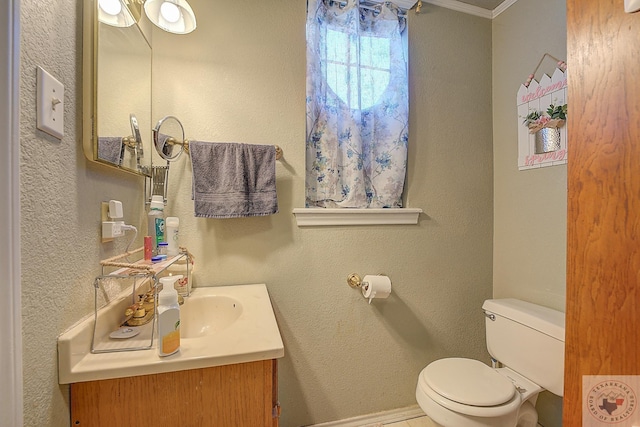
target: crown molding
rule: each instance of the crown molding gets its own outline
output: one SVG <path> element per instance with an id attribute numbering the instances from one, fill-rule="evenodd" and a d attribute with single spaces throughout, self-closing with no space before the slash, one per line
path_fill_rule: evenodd
<path id="1" fill-rule="evenodd" d="M 454 0 L 423 0 L 428 3 L 445 8 L 481 17 L 483 18 L 492 19 L 492 11 L 458 1 Z"/>
<path id="2" fill-rule="evenodd" d="M 492 12 L 492 19 L 496 18 L 499 15 L 506 10 L 511 6 L 517 2 L 519 0 L 504 0 L 501 4 L 496 7 Z"/>
<path id="3" fill-rule="evenodd" d="M 468 14 L 488 19 L 493 19 L 503 12 L 512 5 L 518 1 L 516 0 L 505 0 L 493 10 L 488 10 L 455 0 L 423 0 L 427 3 Z"/>

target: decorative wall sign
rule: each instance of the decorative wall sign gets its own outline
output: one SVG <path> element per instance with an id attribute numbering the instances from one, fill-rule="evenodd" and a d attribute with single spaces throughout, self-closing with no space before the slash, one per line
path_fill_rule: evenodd
<path id="1" fill-rule="evenodd" d="M 567 104 L 567 81 L 566 64 L 554 58 L 549 54 L 545 54 L 534 71 L 519 89 L 517 95 L 518 131 L 518 164 L 519 170 L 524 170 L 564 164 L 567 162 L 567 130 L 566 126 Z M 545 73 L 538 83 L 533 76 L 547 55 L 557 61 L 557 66 L 551 78 Z"/>

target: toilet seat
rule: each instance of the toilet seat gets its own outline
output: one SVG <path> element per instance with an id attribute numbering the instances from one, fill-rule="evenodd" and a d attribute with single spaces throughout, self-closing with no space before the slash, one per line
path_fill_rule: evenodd
<path id="1" fill-rule="evenodd" d="M 422 370 L 419 376 L 418 391 L 424 393 L 431 399 L 447 409 L 463 414 L 481 417 L 498 417 L 517 410 L 521 403 L 521 396 L 511 381 L 493 369 L 476 360 L 459 358 L 449 358 L 435 361 Z"/>
<path id="2" fill-rule="evenodd" d="M 482 362 L 476 360 L 461 358 L 445 358 L 433 362 L 425 368 L 425 379 L 430 388 L 445 398 L 463 404 L 483 407 L 500 405 L 510 400 L 516 392 L 513 383 Z"/>

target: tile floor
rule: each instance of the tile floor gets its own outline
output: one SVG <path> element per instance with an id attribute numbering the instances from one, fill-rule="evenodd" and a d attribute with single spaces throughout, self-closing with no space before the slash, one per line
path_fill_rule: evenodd
<path id="1" fill-rule="evenodd" d="M 395 422 L 390 424 L 384 424 L 384 427 L 434 427 L 435 425 L 428 417 L 424 416 L 422 417 L 415 418 L 408 420 L 399 422 Z"/>
<path id="2" fill-rule="evenodd" d="M 436 425 L 426 416 L 415 418 L 408 420 L 404 421 L 396 422 L 389 424 L 379 425 L 382 427 L 433 427 Z M 537 427 L 542 427 L 539 423 Z"/>

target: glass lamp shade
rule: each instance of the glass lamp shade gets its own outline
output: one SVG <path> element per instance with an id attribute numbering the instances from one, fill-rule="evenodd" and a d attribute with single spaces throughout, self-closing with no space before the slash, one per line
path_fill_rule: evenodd
<path id="1" fill-rule="evenodd" d="M 98 17 L 99 21 L 112 26 L 119 27 L 129 27 L 134 24 L 136 21 L 126 6 L 122 2 L 122 0 L 98 0 Z"/>
<path id="2" fill-rule="evenodd" d="M 196 27 L 196 20 L 194 12 L 186 0 L 146 0 L 144 4 L 144 9 L 147 16 L 153 24 L 166 31 L 176 34 L 186 34 L 192 32 Z"/>

